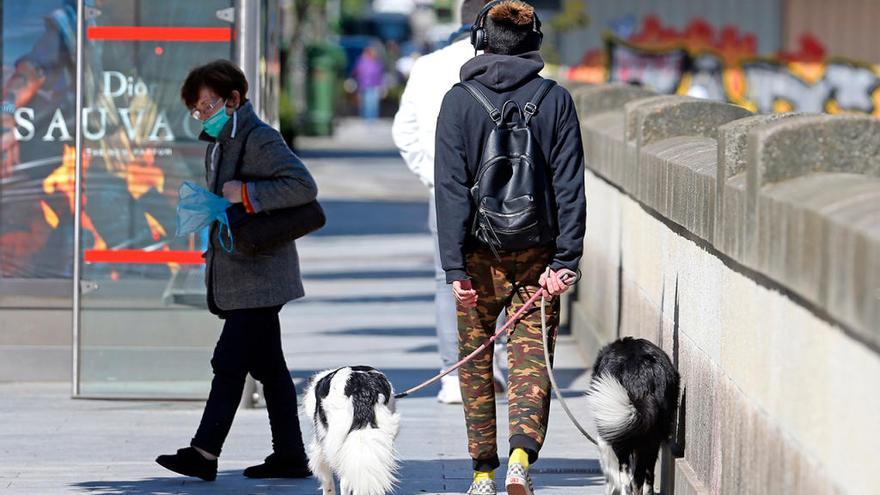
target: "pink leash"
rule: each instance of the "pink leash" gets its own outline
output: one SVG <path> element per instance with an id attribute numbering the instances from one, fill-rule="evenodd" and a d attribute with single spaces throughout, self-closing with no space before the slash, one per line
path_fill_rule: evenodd
<path id="1" fill-rule="evenodd" d="M 528 300 L 523 305 L 518 311 L 508 318 L 506 323 L 492 336 L 476 349 L 468 355 L 447 369 L 430 379 L 416 386 L 395 395 L 395 399 L 404 398 L 429 386 L 457 369 L 474 358 L 493 344 L 502 333 L 506 331 L 520 319 L 524 313 L 532 307 L 536 301 L 546 294 L 550 296 L 544 288 L 538 291 Z M 576 278 L 570 282 L 566 279 L 566 284 L 570 285 L 576 282 Z M 571 273 L 577 278 L 577 274 Z"/>

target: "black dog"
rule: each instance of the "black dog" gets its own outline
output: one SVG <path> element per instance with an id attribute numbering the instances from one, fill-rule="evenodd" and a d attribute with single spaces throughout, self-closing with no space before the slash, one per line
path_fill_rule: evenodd
<path id="1" fill-rule="evenodd" d="M 600 461 L 606 478 L 606 495 L 653 495 L 654 469 L 661 445 L 669 439 L 678 404 L 679 375 L 664 351 L 648 340 L 625 337 L 606 346 L 599 352 L 587 396 L 592 409 L 599 436 Z"/>

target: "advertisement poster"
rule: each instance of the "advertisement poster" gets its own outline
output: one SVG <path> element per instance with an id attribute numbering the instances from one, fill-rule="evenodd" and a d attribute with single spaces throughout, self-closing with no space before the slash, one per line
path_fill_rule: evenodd
<path id="1" fill-rule="evenodd" d="M 232 25 L 216 13 L 232 4 L 228 1 L 177 2 L 165 0 L 89 0 L 87 6 L 83 75 L 82 246 L 85 259 L 84 278 L 109 281 L 130 278 L 168 278 L 176 268 L 175 263 L 142 263 L 143 253 L 199 251 L 200 239 L 175 237 L 177 189 L 184 180 L 204 181 L 204 144 L 196 139 L 200 127 L 180 102 L 179 88 L 190 68 L 216 58 L 232 57 Z M 0 150 L 0 277 L 9 279 L 66 278 L 72 277 L 74 227 L 76 55 L 76 3 L 72 0 L 2 0 L 2 146 Z M 106 252 L 134 253 L 111 263 L 89 263 L 90 256 L 100 261 Z"/>

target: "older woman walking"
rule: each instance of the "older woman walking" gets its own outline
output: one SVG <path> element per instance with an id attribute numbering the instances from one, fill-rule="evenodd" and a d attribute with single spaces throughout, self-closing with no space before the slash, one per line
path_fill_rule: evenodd
<path id="1" fill-rule="evenodd" d="M 214 374 L 210 392 L 199 427 L 189 446 L 171 455 L 158 456 L 157 463 L 177 473 L 212 481 L 216 478 L 217 461 L 239 404 L 248 372 L 263 384 L 272 435 L 273 451 L 262 464 L 246 469 L 243 475 L 254 478 L 299 478 L 309 476 L 297 413 L 296 392 L 284 359 L 280 335 L 279 311 L 285 303 L 304 296 L 295 242 L 251 256 L 224 250 L 220 245 L 216 227 L 211 233 L 209 246 L 205 256 L 208 305 L 211 311 L 225 321 L 211 361 Z M 203 124 L 200 139 L 208 142 L 205 165 L 208 188 L 233 203 L 241 203 L 248 214 L 303 205 L 314 200 L 317 194 L 316 184 L 304 165 L 289 149 L 278 132 L 259 119 L 247 98 L 248 84 L 242 71 L 229 61 L 219 60 L 191 70 L 182 88 L 181 97 L 193 116 Z"/>

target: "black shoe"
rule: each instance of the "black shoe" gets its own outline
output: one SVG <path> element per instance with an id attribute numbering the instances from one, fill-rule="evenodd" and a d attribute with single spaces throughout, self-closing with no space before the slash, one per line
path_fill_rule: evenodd
<path id="1" fill-rule="evenodd" d="M 165 468 L 182 475 L 196 477 L 206 481 L 215 481 L 217 472 L 217 460 L 208 460 L 192 447 L 179 449 L 176 454 L 170 455 L 161 455 L 156 458 L 156 462 Z"/>
<path id="2" fill-rule="evenodd" d="M 273 453 L 266 458 L 264 463 L 246 468 L 243 474 L 249 478 L 306 478 L 311 476 L 312 474 L 308 467 L 306 460 L 290 460 Z"/>

